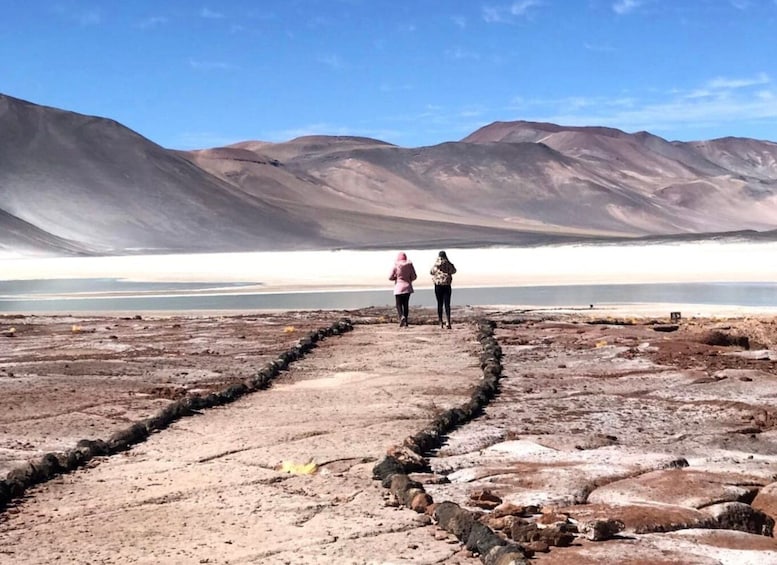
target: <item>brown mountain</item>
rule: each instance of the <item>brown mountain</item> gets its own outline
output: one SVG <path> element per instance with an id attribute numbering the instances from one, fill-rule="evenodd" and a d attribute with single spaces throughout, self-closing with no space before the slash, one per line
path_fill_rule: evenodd
<path id="1" fill-rule="evenodd" d="M 360 247 L 458 246 L 543 243 L 652 236 L 701 237 L 712 233 L 777 229 L 777 143 L 735 138 L 690 143 L 670 142 L 646 132 L 631 134 L 611 128 L 562 126 L 527 122 L 496 122 L 459 141 L 421 148 L 405 148 L 363 137 L 308 136 L 281 143 L 249 141 L 226 147 L 187 152 L 167 150 L 112 121 L 39 106 L 0 95 L 0 245 L 11 249 L 99 253 Z"/>
<path id="2" fill-rule="evenodd" d="M 0 95 L 0 212 L 0 245 L 12 249 L 36 247 L 42 250 L 101 253 L 239 250 L 306 247 L 321 236 L 312 218 L 299 218 L 256 195 L 251 195 L 197 167 L 177 153 L 162 148 L 114 121 L 44 107 Z M 37 234 L 19 227 L 22 221 L 38 230 Z"/>
<path id="3" fill-rule="evenodd" d="M 566 176 L 574 183 L 586 178 L 597 187 L 618 191 L 636 198 L 646 198 L 651 204 L 640 209 L 623 209 L 619 204 L 611 203 L 600 212 L 633 225 L 634 233 L 646 235 L 718 232 L 748 229 L 763 230 L 774 229 L 777 219 L 777 143 L 737 138 L 727 138 L 701 142 L 670 142 L 646 132 L 630 134 L 615 129 L 595 127 L 571 127 L 525 122 L 498 122 L 475 132 L 462 141 L 482 144 L 524 142 L 544 144 L 575 160 L 577 166 Z"/>

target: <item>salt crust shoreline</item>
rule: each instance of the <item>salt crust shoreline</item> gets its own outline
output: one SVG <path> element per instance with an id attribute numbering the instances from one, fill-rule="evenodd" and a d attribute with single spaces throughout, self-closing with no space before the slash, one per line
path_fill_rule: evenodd
<path id="1" fill-rule="evenodd" d="M 692 243 L 632 245 L 568 245 L 520 248 L 447 249 L 448 255 L 457 267 L 456 284 L 469 287 L 498 286 L 683 282 L 777 282 L 777 242 L 754 243 L 713 241 Z M 18 257 L 0 253 L 0 270 L 3 280 L 109 277 L 136 281 L 201 282 L 254 282 L 278 289 L 293 287 L 328 290 L 339 287 L 368 289 L 384 287 L 397 251 L 342 251 L 310 251 L 80 257 Z M 419 284 L 432 285 L 428 273 L 437 255 L 437 250 L 405 250 L 419 272 Z"/>
<path id="2" fill-rule="evenodd" d="M 556 285 L 717 282 L 777 282 L 777 242 L 751 242 L 709 241 L 708 242 L 613 245 L 568 245 L 522 248 L 447 249 L 448 255 L 458 268 L 453 284 L 459 288 Z M 397 251 L 341 251 L 315 251 L 85 257 L 12 257 L 0 254 L 0 277 L 5 280 L 116 278 L 129 281 L 160 282 L 246 283 L 251 286 L 231 290 L 251 293 L 322 292 L 391 289 L 388 275 Z M 437 250 L 405 250 L 419 273 L 416 288 L 429 288 L 433 285 L 428 273 L 437 255 Z M 690 305 L 702 315 L 757 313 L 777 314 L 777 309 L 711 305 Z M 608 305 L 608 309 L 637 314 L 677 309 L 679 305 L 629 304 Z"/>

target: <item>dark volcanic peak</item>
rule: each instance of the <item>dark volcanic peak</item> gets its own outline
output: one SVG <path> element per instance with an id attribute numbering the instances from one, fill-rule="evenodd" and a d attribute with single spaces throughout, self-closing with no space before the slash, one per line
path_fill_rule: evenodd
<path id="1" fill-rule="evenodd" d="M 311 135 L 280 143 L 247 141 L 224 147 L 183 152 L 165 149 L 116 122 L 37 105 L 0 95 L 0 249 L 60 253 L 186 252 L 315 248 L 389 248 L 413 246 L 472 246 L 668 236 L 683 237 L 702 234 L 777 229 L 777 143 L 732 137 L 692 143 L 671 142 L 647 132 L 629 133 L 606 127 L 571 127 L 535 122 L 494 122 L 461 140 L 427 147 L 404 148 L 367 137 Z"/>

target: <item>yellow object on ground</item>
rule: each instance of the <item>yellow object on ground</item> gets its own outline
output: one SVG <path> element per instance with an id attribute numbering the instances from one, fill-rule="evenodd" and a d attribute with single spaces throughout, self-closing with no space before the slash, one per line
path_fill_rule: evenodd
<path id="1" fill-rule="evenodd" d="M 301 475 L 305 475 L 314 474 L 317 469 L 317 464 L 313 461 L 306 463 L 296 463 L 288 461 L 284 461 L 281 466 L 281 470 L 287 473 Z"/>

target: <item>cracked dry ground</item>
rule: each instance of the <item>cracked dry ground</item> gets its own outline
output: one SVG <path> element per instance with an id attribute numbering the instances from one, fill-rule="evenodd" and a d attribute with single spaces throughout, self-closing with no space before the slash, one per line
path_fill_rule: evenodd
<path id="1" fill-rule="evenodd" d="M 770 319 L 687 320 L 673 333 L 658 332 L 650 321 L 595 323 L 580 315 L 492 314 L 505 356 L 500 392 L 478 419 L 457 429 L 430 462 L 434 474 L 418 475 L 436 502 L 450 500 L 483 513 L 481 519 L 507 537 L 533 539 L 534 561 L 547 563 L 714 564 L 777 563 L 777 546 L 768 533 L 777 511 L 777 446 L 773 404 L 777 389 L 775 370 L 777 325 Z M 392 507 L 370 472 L 387 447 L 418 431 L 443 410 L 464 403 L 481 375 L 473 326 L 461 323 L 448 333 L 428 324 L 401 330 L 390 324 L 361 324 L 367 313 L 350 313 L 357 326 L 352 333 L 327 339 L 282 375 L 271 388 L 180 421 L 123 454 L 91 461 L 87 467 L 29 490 L 26 497 L 0 514 L 0 563 L 341 563 L 478 563 L 422 515 Z M 70 448 L 81 437 L 100 437 L 147 415 L 176 395 L 211 389 L 244 377 L 294 342 L 300 333 L 334 321 L 333 313 L 285 313 L 280 315 L 141 319 L 15 318 L 16 337 L 0 344 L 0 448 L 6 465 L 43 451 Z M 592 524 L 617 525 L 598 542 L 585 532 L 568 537 L 569 547 L 548 546 L 538 531 L 584 530 Z M 290 475 L 279 470 L 283 461 L 304 463 L 313 458 L 320 466 L 314 475 Z M 749 336 L 750 347 L 705 344 L 727 342 L 722 337 Z M 386 314 L 372 311 L 369 321 Z"/>
<path id="2" fill-rule="evenodd" d="M 501 392 L 478 420 L 454 432 L 432 462 L 433 470 L 451 482 L 427 487 L 435 500 L 454 499 L 472 509 L 493 508 L 482 520 L 516 540 L 533 541 L 537 563 L 570 564 L 777 564 L 777 545 L 771 534 L 777 511 L 777 434 L 774 403 L 777 392 L 775 325 L 770 319 L 688 320 L 673 334 L 654 331 L 667 328 L 648 323 L 585 323 L 585 319 L 504 319 L 495 334 L 505 352 Z M 587 531 L 587 535 L 563 536 L 565 530 Z M 559 539 L 570 547 L 546 547 Z M 733 342 L 750 347 L 712 345 Z"/>
<path id="3" fill-rule="evenodd" d="M 269 389 L 255 392 L 233 403 L 180 420 L 124 453 L 93 460 L 81 469 L 28 490 L 25 497 L 0 514 L 0 563 L 9 563 L 265 563 L 477 563 L 456 541 L 430 524 L 430 518 L 392 505 L 378 481 L 372 479 L 372 467 L 389 446 L 416 432 L 442 410 L 461 404 L 480 374 L 473 328 L 465 324 L 446 332 L 428 324 L 400 330 L 392 324 L 372 324 L 321 341 L 313 351 L 281 373 Z M 168 364 L 163 381 L 190 377 L 208 357 L 209 377 L 222 381 L 244 364 L 240 363 L 215 375 L 215 366 L 228 367 L 237 353 L 254 356 L 248 364 L 255 368 L 270 358 L 263 347 L 273 335 L 276 355 L 293 341 L 291 327 L 317 326 L 303 316 L 299 320 L 255 318 L 123 320 L 124 330 L 105 320 L 17 320 L 16 353 L 3 349 L 5 375 L 0 388 L 19 379 L 33 387 L 36 376 L 61 372 L 65 364 L 72 368 L 77 357 L 88 363 L 93 376 L 82 383 L 100 397 L 86 407 L 69 387 L 79 388 L 72 375 L 59 378 L 67 393 L 63 401 L 88 422 L 63 419 L 52 398 L 35 406 L 49 417 L 11 421 L 7 415 L 1 429 L 6 444 L 13 433 L 28 449 L 61 447 L 91 430 L 100 422 L 106 434 L 105 413 L 138 419 L 165 397 L 138 406 L 138 395 L 130 389 L 157 390 L 149 360 L 138 361 L 145 347 L 158 366 Z M 313 459 L 319 467 L 313 475 L 288 474 L 281 469 L 282 462 L 305 463 Z M 48 357 L 38 365 L 29 352 L 49 334 Z M 100 360 L 104 345 L 126 345 L 125 354 Z M 207 381 L 166 383 L 191 390 L 210 387 Z M 14 412 L 27 413 L 19 391 Z M 124 370 L 137 374 L 130 383 L 121 379 Z M 176 341 L 179 333 L 205 342 Z M 83 329 L 72 335 L 71 322 Z M 68 361 L 67 350 L 79 351 Z"/>

